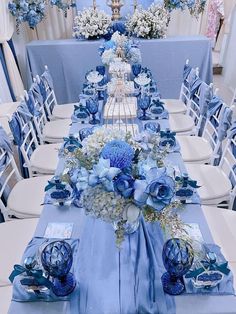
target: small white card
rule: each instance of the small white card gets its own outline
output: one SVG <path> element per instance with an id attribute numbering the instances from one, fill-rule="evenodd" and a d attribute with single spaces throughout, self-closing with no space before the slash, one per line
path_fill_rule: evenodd
<path id="1" fill-rule="evenodd" d="M 71 223 L 60 223 L 56 222 L 54 223 L 48 223 L 47 227 L 45 231 L 44 237 L 47 238 L 68 239 L 70 239 L 72 234 L 73 226 L 75 224 Z"/>
<path id="2" fill-rule="evenodd" d="M 204 242 L 202 234 L 198 224 L 196 223 L 188 223 L 188 224 L 185 228 L 185 229 L 188 233 L 191 238 L 196 241 L 202 243 Z"/>

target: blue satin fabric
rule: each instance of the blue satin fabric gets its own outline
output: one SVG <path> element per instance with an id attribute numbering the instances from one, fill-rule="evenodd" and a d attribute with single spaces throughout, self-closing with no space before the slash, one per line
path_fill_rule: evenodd
<path id="1" fill-rule="evenodd" d="M 231 139 L 235 139 L 236 135 L 236 121 L 234 121 L 231 128 L 229 132 L 229 136 Z M 233 144 L 232 146 L 232 151 L 235 157 L 236 157 L 236 148 Z"/>
<path id="2" fill-rule="evenodd" d="M 160 227 L 157 223 L 153 224 L 145 223 L 141 216 L 139 230 L 133 234 L 126 236 L 125 240 L 122 245 L 122 249 L 118 250 L 115 243 L 114 231 L 112 225 L 90 217 L 86 217 L 85 223 L 78 253 L 79 257 L 78 272 L 78 277 L 81 288 L 79 309 L 71 309 L 71 313 L 92 314 L 110 313 L 114 314 L 127 313 L 138 313 L 161 314 L 175 313 L 175 309 L 174 298 L 164 294 L 161 283 L 160 277 L 164 271 L 162 260 L 162 249 L 164 241 Z M 92 271 L 96 268 L 96 272 Z"/>
<path id="3" fill-rule="evenodd" d="M 51 75 L 49 71 L 47 70 L 45 70 L 41 76 L 41 78 L 44 82 L 45 80 L 51 90 L 53 89 L 53 80 Z"/>

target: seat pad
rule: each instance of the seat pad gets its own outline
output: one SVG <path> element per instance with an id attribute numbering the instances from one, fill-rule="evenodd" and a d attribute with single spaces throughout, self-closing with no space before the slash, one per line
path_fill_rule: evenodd
<path id="1" fill-rule="evenodd" d="M 11 273 L 13 269 L 14 264 L 20 264 L 21 262 L 22 255 L 28 243 L 33 236 L 39 219 L 37 218 L 30 219 L 22 219 L 5 222 L 0 224 L 0 244 L 1 248 L 0 271 L 0 286 L 7 285 L 11 284 L 8 278 Z"/>
<path id="2" fill-rule="evenodd" d="M 4 116 L 8 116 L 11 117 L 14 112 L 15 112 L 17 108 L 20 104 L 20 102 L 10 102 L 8 103 L 3 103 L 1 104 L 0 102 L 0 117 Z"/>
<path id="3" fill-rule="evenodd" d="M 195 126 L 194 121 L 190 116 L 182 114 L 173 114 L 175 115 L 170 115 L 169 119 L 170 129 L 174 132 L 178 133 L 183 132 L 190 132 L 194 127 Z"/>
<path id="4" fill-rule="evenodd" d="M 55 144 L 50 144 L 40 145 L 36 148 L 31 156 L 30 160 L 31 166 L 35 171 L 46 174 L 54 174 L 57 167 L 58 161 L 58 151 L 61 147 L 61 143 L 57 143 Z"/>
<path id="5" fill-rule="evenodd" d="M 13 188 L 8 198 L 7 204 L 8 208 L 16 212 L 17 213 L 29 215 L 36 217 L 40 215 L 43 207 L 42 204 L 44 200 L 44 194 L 45 194 L 44 190 L 47 183 L 52 177 L 51 175 L 46 175 L 48 176 L 43 176 L 20 180 Z"/>
<path id="6" fill-rule="evenodd" d="M 178 99 L 162 99 L 160 100 L 164 102 L 164 106 L 169 113 L 170 114 L 185 113 L 187 108 L 186 107 L 182 100 Z"/>
<path id="7" fill-rule="evenodd" d="M 59 119 L 70 119 L 74 111 L 74 105 L 78 104 L 76 103 L 68 103 L 70 104 L 66 104 L 56 105 L 53 109 L 53 110 L 52 114 L 54 118 Z"/>
<path id="8" fill-rule="evenodd" d="M 186 164 L 187 171 L 189 175 L 193 180 L 197 180 L 198 185 L 202 186 L 198 190 L 198 192 L 202 201 L 203 202 L 207 200 L 212 200 L 214 205 L 214 199 L 223 198 L 229 195 L 231 188 L 231 184 L 229 179 L 226 175 L 221 169 L 220 167 L 216 166 L 207 165 L 193 164 Z"/>
<path id="9" fill-rule="evenodd" d="M 207 140 L 201 137 L 195 136 L 187 136 L 183 135 L 181 136 L 177 136 L 177 140 L 181 148 L 181 154 L 185 162 L 193 162 L 204 161 L 210 159 L 213 152 L 211 146 Z"/>
<path id="10" fill-rule="evenodd" d="M 64 136 L 65 137 L 68 136 L 70 128 L 71 123 L 71 119 L 61 119 L 59 120 L 51 121 L 46 124 L 43 130 L 43 134 L 45 139 L 49 138 L 61 140 L 62 141 Z"/>

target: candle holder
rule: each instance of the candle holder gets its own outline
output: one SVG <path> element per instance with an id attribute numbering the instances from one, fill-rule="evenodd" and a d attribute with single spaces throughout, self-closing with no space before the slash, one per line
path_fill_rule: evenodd
<path id="1" fill-rule="evenodd" d="M 121 18 L 120 11 L 121 7 L 124 5 L 124 1 L 122 0 L 107 0 L 107 4 L 110 8 L 111 6 L 112 14 L 112 20 L 119 20 Z"/>

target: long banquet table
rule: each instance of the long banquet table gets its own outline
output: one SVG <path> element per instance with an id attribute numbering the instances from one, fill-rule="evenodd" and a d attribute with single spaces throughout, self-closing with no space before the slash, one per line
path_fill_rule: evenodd
<path id="1" fill-rule="evenodd" d="M 28 44 L 26 48 L 26 52 L 28 84 L 31 84 L 33 75 L 40 74 L 44 71 L 44 65 L 48 65 L 54 81 L 55 92 L 59 104 L 63 103 L 76 102 L 80 93 L 86 72 L 101 63 L 98 49 L 102 42 L 101 40 L 93 41 L 79 41 L 72 38 L 67 40 L 41 41 L 34 41 Z M 178 98 L 182 79 L 183 67 L 187 58 L 190 60 L 190 64 L 194 67 L 199 67 L 201 79 L 208 84 L 212 82 L 212 53 L 211 42 L 205 36 L 178 36 L 176 37 L 169 37 L 165 39 L 140 40 L 140 47 L 142 55 L 142 65 L 150 68 L 158 83 L 158 87 L 163 98 Z"/>
<path id="2" fill-rule="evenodd" d="M 159 275 L 165 271 L 161 259 L 163 241 L 158 224 L 144 223 L 142 220 L 138 231 L 126 237 L 120 252 L 115 245 L 114 232 L 112 225 L 85 215 L 83 209 L 72 206 L 68 207 L 59 207 L 52 205 L 45 205 L 34 235 L 35 242 L 43 240 L 45 230 L 49 222 L 68 222 L 74 223 L 72 239 L 79 239 L 79 245 L 74 256 L 74 272 L 79 284 L 76 291 L 72 294 L 70 301 L 46 302 L 20 302 L 12 301 L 8 314 L 24 314 L 28 313 L 41 314 L 45 313 L 86 314 L 193 314 L 236 314 L 236 297 L 232 295 L 218 295 L 184 294 L 168 299 L 168 295 L 164 296 Z M 183 220 L 188 223 L 197 223 L 206 243 L 214 243 L 200 205 L 194 204 L 188 204 L 181 215 Z M 180 153 L 171 153 L 168 157 L 168 163 L 178 166 L 181 172 L 186 171 Z M 72 123 L 71 133 L 77 133 L 82 126 L 77 123 Z M 165 129 L 168 125 L 168 120 L 160 120 L 161 129 Z M 58 175 L 63 169 L 63 160 L 60 159 L 57 170 Z M 169 310 L 170 302 L 175 302 L 175 312 Z M 163 298 L 167 299 L 166 303 L 160 302 Z M 31 241 L 29 248 L 32 249 L 33 245 Z M 148 301 L 152 293 L 151 302 Z M 155 262 L 150 261 L 154 257 Z"/>

